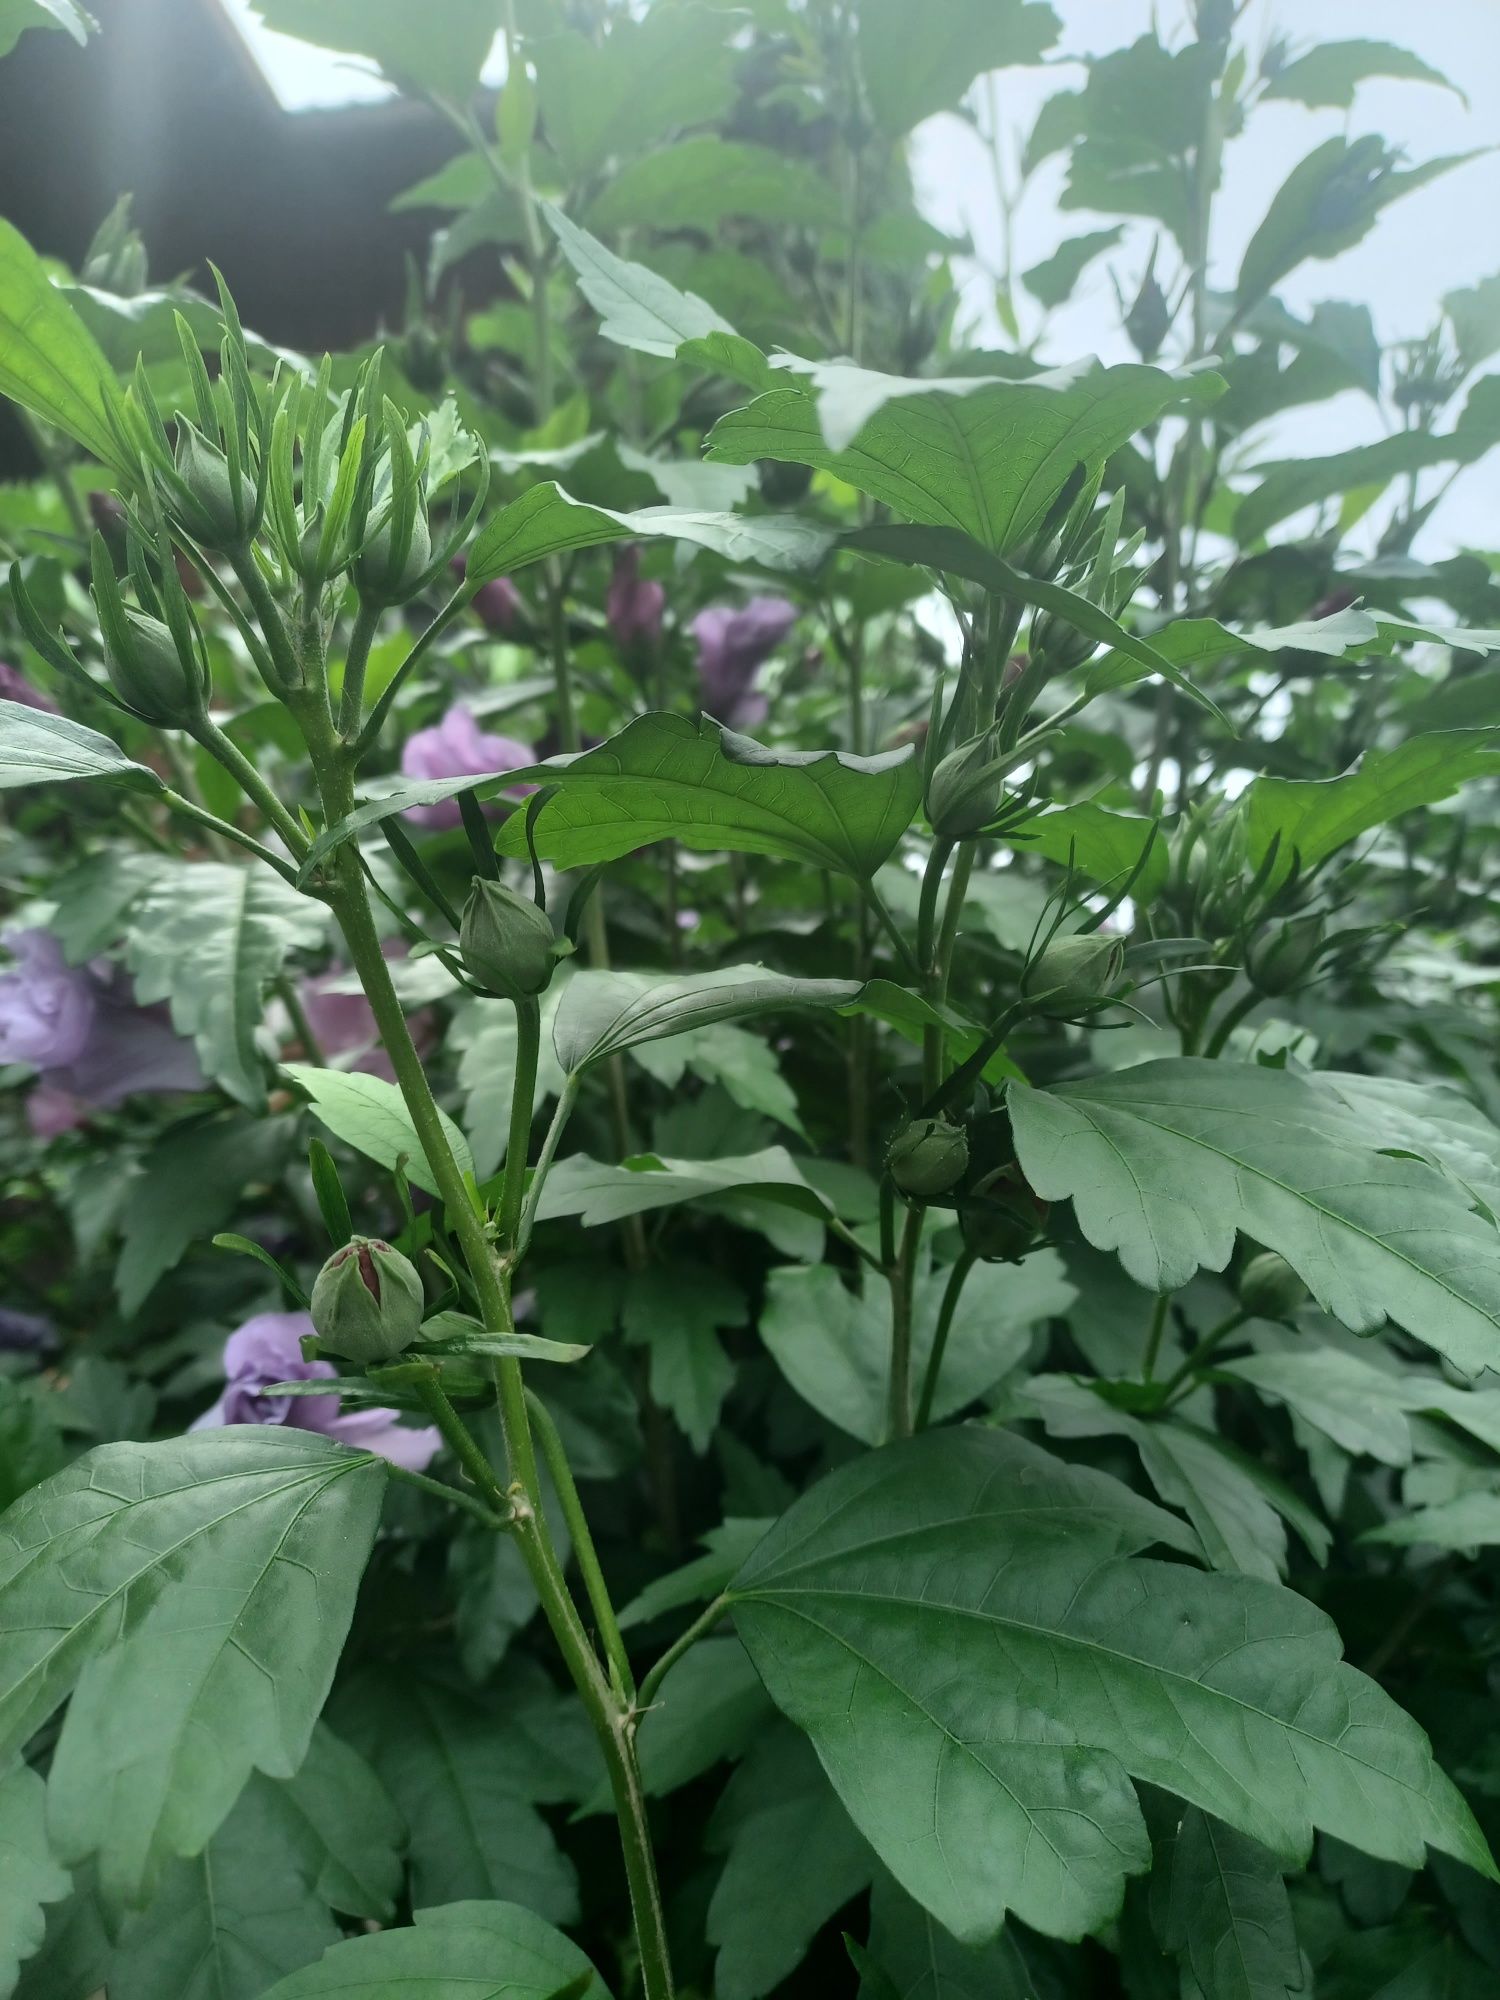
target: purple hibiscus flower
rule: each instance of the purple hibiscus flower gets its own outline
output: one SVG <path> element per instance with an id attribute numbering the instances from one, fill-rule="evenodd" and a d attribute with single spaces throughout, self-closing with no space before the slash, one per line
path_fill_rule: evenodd
<path id="1" fill-rule="evenodd" d="M 482 731 L 468 707 L 455 703 L 435 726 L 415 732 L 403 745 L 400 768 L 405 776 L 417 779 L 441 779 L 466 776 L 480 776 L 522 768 L 535 760 L 532 748 L 516 739 Z M 403 817 L 420 826 L 447 830 L 461 825 L 461 811 L 456 798 L 406 808 Z"/>
<path id="2" fill-rule="evenodd" d="M 348 969 L 336 964 L 300 982 L 300 997 L 307 1020 L 323 1057 L 330 1060 L 353 1056 L 353 1061 L 335 1063 L 337 1067 L 377 1076 L 394 1083 L 395 1071 L 381 1041 L 374 1015 L 363 992 L 352 983 Z M 408 1027 L 420 1051 L 430 1044 L 434 1019 L 430 1009 L 419 1009 L 408 1016 Z M 387 939 L 381 949 L 387 960 L 402 959 L 408 954 L 404 939 Z"/>
<path id="3" fill-rule="evenodd" d="M 661 582 L 640 578 L 641 547 L 632 542 L 621 547 L 615 557 L 611 580 L 606 597 L 606 617 L 615 642 L 625 652 L 641 646 L 653 646 L 660 640 L 665 602 L 665 592 Z"/>
<path id="4" fill-rule="evenodd" d="M 50 696 L 35 687 L 19 668 L 0 659 L 0 698 L 25 706 L 51 713 L 58 713 L 57 704 Z"/>
<path id="5" fill-rule="evenodd" d="M 701 705 L 706 712 L 732 727 L 755 727 L 765 718 L 768 703 L 753 687 L 760 668 L 792 629 L 798 615 L 796 607 L 780 598 L 756 597 L 741 607 L 711 606 L 698 613 L 691 626 L 699 648 L 698 669 Z"/>
<path id="6" fill-rule="evenodd" d="M 47 1138 L 81 1121 L 89 1109 L 109 1108 L 138 1092 L 192 1091 L 205 1085 L 193 1047 L 174 1032 L 165 1007 L 137 1008 L 126 975 L 110 965 L 68 966 L 59 940 L 45 929 L 0 933 L 16 964 L 0 977 L 0 1063 L 26 1063 L 41 1072 L 45 1101 L 27 1112 L 33 1131 Z"/>
<path id="7" fill-rule="evenodd" d="M 52 1352 L 58 1344 L 55 1327 L 48 1316 L 0 1305 L 0 1353 L 29 1353 L 41 1355 Z"/>
<path id="8" fill-rule="evenodd" d="M 224 1349 L 225 1391 L 191 1426 L 193 1430 L 243 1424 L 282 1424 L 320 1434 L 353 1447 L 368 1450 L 408 1470 L 423 1471 L 438 1450 L 440 1438 L 436 1429 L 405 1426 L 394 1409 L 378 1408 L 341 1412 L 338 1394 L 311 1396 L 267 1396 L 264 1391 L 277 1382 L 325 1380 L 337 1372 L 328 1361 L 303 1359 L 299 1341 L 313 1332 L 310 1313 L 268 1313 L 254 1316 L 229 1336 Z"/>

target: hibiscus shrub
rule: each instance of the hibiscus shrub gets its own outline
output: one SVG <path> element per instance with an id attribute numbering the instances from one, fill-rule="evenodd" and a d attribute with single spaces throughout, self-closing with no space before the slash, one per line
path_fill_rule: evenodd
<path id="1" fill-rule="evenodd" d="M 8 916 L 0 993 L 7 1184 L 0 1363 L 0 2000 L 642 1995 L 1403 2000 L 1493 1992 L 1500 1967 L 1497 1573 L 1500 1509 L 1496 558 L 1444 540 L 1447 480 L 1495 442 L 1500 279 L 1447 295 L 1428 340 L 1382 349 L 1364 306 L 1281 297 L 1459 158 L 1408 166 L 1341 117 L 1371 75 L 1445 87 L 1414 55 L 1371 41 L 1247 48 L 1228 3 L 1083 64 L 1022 134 L 984 74 L 1046 60 L 1059 24 L 1040 0 L 706 0 L 261 4 L 268 22 L 364 55 L 463 134 L 454 161 L 402 199 L 442 218 L 403 325 L 355 354 L 303 359 L 243 328 L 230 295 L 155 283 L 119 210 L 74 280 L 0 224 L 0 383 L 39 449 L 37 478 L 0 491 L 0 771 Z M 914 206 L 908 135 L 957 107 L 1004 200 L 1116 216 L 1022 273 L 987 271 Z M 1270 99 L 1307 137 L 1237 265 L 1219 250 L 1214 200 L 1242 127 Z M 1366 443 L 1289 458 L 1286 412 L 1363 395 Z M 1121 299 L 1109 365 L 1061 352 L 1069 296 L 1106 287 Z M 0 28 L 59 25 L 67 0 L 19 0 Z M 501 23 L 509 78 L 492 105 L 476 77 Z"/>

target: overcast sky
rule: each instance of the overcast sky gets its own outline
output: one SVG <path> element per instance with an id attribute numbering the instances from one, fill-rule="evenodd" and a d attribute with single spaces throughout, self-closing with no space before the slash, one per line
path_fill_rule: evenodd
<path id="1" fill-rule="evenodd" d="M 1361 86 L 1352 114 L 1269 104 L 1228 151 L 1215 231 L 1214 279 L 1231 284 L 1243 248 L 1290 167 L 1332 132 L 1380 132 L 1417 160 L 1500 144 L 1500 0 L 1250 0 L 1240 29 L 1256 52 L 1278 24 L 1297 45 L 1355 37 L 1390 40 L 1415 52 L 1470 93 L 1470 104 L 1432 85 L 1375 81 Z M 1388 209 L 1365 242 L 1332 262 L 1306 265 L 1278 288 L 1289 305 L 1301 310 L 1326 297 L 1367 302 L 1383 340 L 1421 336 L 1432 325 L 1442 293 L 1500 271 L 1500 156 L 1500 151 L 1463 166 Z M 1075 58 L 1120 47 L 1157 21 L 1175 37 L 1188 8 L 1182 0 L 1052 0 L 1064 24 L 1059 57 L 1044 69 L 1004 71 L 998 84 L 1002 126 L 1019 141 L 1046 95 L 1083 80 Z M 920 129 L 913 163 L 922 201 L 935 221 L 970 232 L 982 252 L 998 263 L 999 213 L 987 153 L 961 121 L 945 116 Z M 266 32 L 243 0 L 225 0 L 284 102 L 294 108 L 381 95 L 381 84 L 350 61 Z M 1500 549 L 1500 454 L 1461 475 L 1423 542 L 1430 555 L 1461 544 Z M 1044 354 L 1058 363 L 1092 351 L 1120 359 L 1107 259 L 1089 268 L 1070 304 L 1055 317 Z M 1365 399 L 1351 394 L 1322 409 L 1299 413 L 1266 441 L 1265 456 L 1333 450 L 1382 434 L 1386 422 Z M 1017 222 L 1016 269 L 1048 256 L 1062 237 L 1100 226 L 1104 218 L 1056 208 L 1061 166 L 1052 161 L 1030 185 Z M 966 294 L 977 315 L 988 307 L 989 283 L 976 269 Z M 1139 273 L 1139 255 L 1126 255 L 1118 264 L 1123 281 Z"/>

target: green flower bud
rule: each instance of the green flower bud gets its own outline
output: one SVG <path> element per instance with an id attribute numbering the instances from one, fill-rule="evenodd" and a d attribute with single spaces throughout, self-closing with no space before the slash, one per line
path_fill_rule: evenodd
<path id="1" fill-rule="evenodd" d="M 1311 971 L 1323 949 L 1325 939 L 1322 919 L 1319 915 L 1310 914 L 1285 921 L 1271 934 L 1254 942 L 1247 956 L 1246 974 L 1254 989 L 1269 997 L 1279 997 L 1297 989 Z"/>
<path id="2" fill-rule="evenodd" d="M 1049 1221 L 1050 1205 L 1037 1196 L 1023 1176 L 1018 1165 L 1012 1164 L 986 1177 L 959 1209 L 960 1226 L 966 1247 L 983 1261 L 1004 1262 L 1018 1261 L 1030 1250 Z"/>
<path id="3" fill-rule="evenodd" d="M 1052 1012 L 1080 1009 L 1107 998 L 1114 990 L 1123 971 L 1124 947 L 1121 941 L 1094 933 L 1056 936 L 1023 976 L 1023 990 L 1030 999 L 1045 1003 Z"/>
<path id="4" fill-rule="evenodd" d="M 1255 1317 L 1276 1320 L 1287 1320 L 1309 1296 L 1307 1286 L 1286 1260 L 1277 1253 L 1266 1251 L 1258 1254 L 1247 1263 L 1239 1280 L 1239 1299 L 1244 1311 Z"/>
<path id="5" fill-rule="evenodd" d="M 393 1360 L 417 1338 L 423 1310 L 423 1287 L 417 1270 L 404 1255 L 382 1240 L 356 1236 L 327 1259 L 314 1284 L 310 1305 L 313 1324 L 320 1343 L 338 1355 L 365 1366 Z"/>
<path id="6" fill-rule="evenodd" d="M 549 918 L 534 902 L 498 882 L 476 876 L 463 912 L 460 930 L 460 951 L 466 968 L 487 991 L 516 1001 L 540 995 L 551 982 L 556 962 L 556 938 Z"/>
<path id="7" fill-rule="evenodd" d="M 1003 794 L 1003 778 L 987 768 L 995 762 L 995 742 L 991 732 L 970 739 L 942 759 L 933 772 L 928 790 L 927 813 L 935 834 L 945 839 L 955 840 L 975 836 L 996 818 Z"/>
<path id="8" fill-rule="evenodd" d="M 180 418 L 175 460 L 176 470 L 188 490 L 189 500 L 176 493 L 171 496 L 173 510 L 192 537 L 210 549 L 230 549 L 246 541 L 257 526 L 257 497 L 255 483 L 242 469 L 236 487 L 227 458 L 218 445 L 210 442 L 186 419 Z"/>
<path id="9" fill-rule="evenodd" d="M 184 664 L 169 628 L 162 621 L 121 605 L 108 617 L 100 605 L 101 628 L 108 678 L 118 694 L 141 719 L 160 727 L 182 727 L 200 717 L 205 704 L 195 661 Z"/>
<path id="10" fill-rule="evenodd" d="M 407 600 L 418 587 L 431 561 L 431 535 L 424 498 L 419 495 L 408 533 L 397 537 L 394 521 L 389 514 L 366 540 L 355 565 L 355 583 L 361 595 L 375 602 L 398 604 Z"/>
<path id="11" fill-rule="evenodd" d="M 887 1153 L 887 1167 L 897 1191 L 911 1198 L 924 1201 L 946 1194 L 960 1182 L 968 1166 L 968 1141 L 963 1129 L 940 1117 L 917 1120 L 897 1134 Z"/>

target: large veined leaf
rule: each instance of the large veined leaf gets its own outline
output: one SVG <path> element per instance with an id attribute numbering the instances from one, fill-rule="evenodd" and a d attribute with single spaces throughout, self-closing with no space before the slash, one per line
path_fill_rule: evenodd
<path id="1" fill-rule="evenodd" d="M 653 840 L 672 838 L 696 850 L 764 853 L 866 879 L 887 859 L 916 812 L 921 790 L 920 765 L 908 748 L 861 759 L 849 753 L 773 750 L 706 718 L 651 713 L 638 717 L 605 743 L 570 759 L 552 760 L 518 775 L 560 788 L 534 817 L 537 854 L 564 868 L 611 860 Z M 496 842 L 499 853 L 525 855 L 527 834 L 521 816 L 512 816 Z"/>
<path id="2" fill-rule="evenodd" d="M 0 1995 L 11 1995 L 23 1960 L 32 1956 L 42 1943 L 45 1927 L 44 1906 L 62 1900 L 71 1892 L 71 1878 L 50 1853 L 45 1830 L 45 1788 L 42 1778 L 25 1763 L 17 1763 L 0 1781 Z"/>
<path id="3" fill-rule="evenodd" d="M 1468 781 L 1500 773 L 1500 729 L 1441 730 L 1416 736 L 1393 748 L 1368 750 L 1353 770 L 1330 780 L 1300 780 L 1260 776 L 1247 788 L 1246 807 L 1252 864 L 1259 866 L 1274 840 L 1279 839 L 1278 868 L 1289 869 L 1296 855 L 1308 869 L 1362 834 L 1416 808 L 1450 796 Z"/>
<path id="4" fill-rule="evenodd" d="M 72 1694 L 49 1781 L 49 1816 L 56 1852 L 69 1863 L 97 1854 L 100 1886 L 111 1903 L 144 1904 L 170 1857 L 199 1852 L 227 1813 L 252 1769 L 290 1778 L 300 1765 L 332 1677 L 378 1516 L 385 1463 L 299 1429 L 247 1427 L 96 1450 L 25 1495 L 6 1516 L 0 1538 L 0 1620 L 10 1635 L 0 1666 L 0 1757 L 9 1757 Z"/>
<path id="5" fill-rule="evenodd" d="M 194 1038 L 204 1070 L 249 1109 L 261 1109 L 266 1098 L 266 1062 L 257 1042 L 266 987 L 292 951 L 317 949 L 327 932 L 327 911 L 263 866 L 189 861 L 156 875 L 133 909 L 126 957 L 141 1005 L 167 1000 L 177 1032 Z"/>
<path id="6" fill-rule="evenodd" d="M 411 1183 L 434 1195 L 440 1191 L 398 1087 L 385 1079 L 360 1072 L 345 1072 L 296 1063 L 284 1065 L 284 1073 L 306 1092 L 316 1113 L 332 1134 L 386 1168 L 393 1169 L 400 1163 Z M 462 1173 L 473 1175 L 474 1167 L 467 1140 L 446 1113 L 439 1112 L 444 1131 Z"/>
<path id="7" fill-rule="evenodd" d="M 1049 1957 L 1061 1949 L 1015 1923 L 1007 1923 L 998 1936 L 980 1946 L 962 1943 L 912 1899 L 883 1868 L 877 1870 L 870 1902 L 869 1959 L 857 2000 L 892 2000 L 892 1988 L 896 2000 L 1057 2000 L 1072 1987 L 1071 1971 L 1049 1967 Z"/>
<path id="8" fill-rule="evenodd" d="M 11 224 L 0 219 L 0 391 L 32 415 L 66 432 L 99 460 L 128 472 L 129 463 L 111 429 L 107 414 L 117 395 L 114 377 L 97 343 L 50 278 L 33 249 Z"/>
<path id="9" fill-rule="evenodd" d="M 1149 1865 L 1148 1842 L 1130 1777 L 1153 1783 L 1203 1808 L 1295 1864 L 1306 1859 L 1315 1826 L 1382 1858 L 1419 1866 L 1429 1843 L 1492 1875 L 1495 1867 L 1464 1801 L 1435 1765 L 1425 1736 L 1371 1681 L 1340 1662 L 1337 1630 L 1318 1609 L 1276 1585 L 1137 1557 L 1159 1533 L 1160 1512 L 1122 1486 L 1000 1432 L 950 1429 L 893 1446 L 840 1469 L 796 1502 L 748 1560 L 729 1590 L 736 1625 L 775 1701 L 808 1734 L 851 1816 L 900 1883 L 961 1940 L 993 1937 L 1008 1909 L 1051 1935 L 1081 1937 L 1118 1910 L 1126 1876 Z"/>
<path id="10" fill-rule="evenodd" d="M 562 164 L 565 181 L 574 187 L 594 179 L 608 162 L 634 160 L 673 132 L 713 121 L 725 113 L 734 99 L 732 24 L 717 9 L 690 9 L 634 18 L 629 11 L 609 18 L 609 34 L 597 41 L 585 33 L 566 31 L 550 9 L 535 17 L 548 25 L 527 47 L 536 61 L 538 101 L 550 149 Z"/>
<path id="11" fill-rule="evenodd" d="M 735 1194 L 783 1204 L 820 1218 L 828 1213 L 828 1203 L 807 1181 L 784 1148 L 775 1145 L 754 1154 L 700 1161 L 638 1155 L 618 1165 L 600 1164 L 582 1155 L 572 1156 L 551 1169 L 537 1211 L 539 1221 L 577 1215 L 585 1227 L 597 1227 L 661 1207 Z"/>
<path id="12" fill-rule="evenodd" d="M 388 1930 L 335 1944 L 317 1963 L 292 1974 L 265 1993 L 264 2000 L 318 2000 L 337 1995 L 342 2000 L 473 2000 L 553 2000 L 565 1993 L 575 2000 L 608 2000 L 607 1988 L 582 1951 L 540 1916 L 516 1903 L 460 1901 L 416 1912 L 414 1928 Z"/>
<path id="13" fill-rule="evenodd" d="M 1139 363 L 1103 368 L 1095 362 L 1018 381 L 979 377 L 937 383 L 873 374 L 844 363 L 818 364 L 809 383 L 775 389 L 719 420 L 709 437 L 708 457 L 738 463 L 770 457 L 822 468 L 890 506 L 905 520 L 958 530 L 992 554 L 1013 555 L 1023 550 L 1078 466 L 1095 467 L 1168 408 L 1211 401 L 1222 385 L 1214 375 L 1180 377 Z"/>
<path id="14" fill-rule="evenodd" d="M 701 133 L 626 163 L 590 203 L 588 217 L 594 229 L 612 230 L 645 224 L 658 231 L 687 228 L 710 229 L 731 217 L 756 217 L 786 228 L 840 226 L 845 220 L 840 192 L 814 166 L 769 147 Z M 562 241 L 567 219 L 555 214 L 553 226 Z M 584 233 L 573 228 L 575 255 Z"/>
<path id="15" fill-rule="evenodd" d="M 563 1071 L 572 1072 L 633 1046 L 721 1022 L 802 1006 L 838 1007 L 849 1004 L 860 992 L 859 982 L 794 978 L 749 965 L 664 980 L 648 973 L 582 972 L 569 983 L 553 1024 L 553 1044 Z"/>
<path id="16" fill-rule="evenodd" d="M 720 511 L 663 506 L 621 511 L 577 501 L 553 481 L 538 483 L 495 514 L 472 546 L 466 566 L 466 583 L 473 587 L 551 556 L 627 539 L 675 538 L 708 549 L 734 563 L 790 570 L 816 569 L 832 545 L 830 531 L 790 515 L 752 516 Z"/>
<path id="17" fill-rule="evenodd" d="M 1008 1101 L 1023 1171 L 1042 1199 L 1073 1201 L 1084 1236 L 1097 1248 L 1116 1251 L 1133 1279 L 1155 1291 L 1176 1291 L 1200 1268 L 1224 1270 L 1239 1231 L 1286 1257 L 1322 1307 L 1356 1332 L 1371 1332 L 1389 1317 L 1471 1374 L 1500 1361 L 1500 1233 L 1452 1177 L 1421 1159 L 1383 1152 L 1378 1131 L 1312 1078 L 1257 1066 L 1185 1058 L 1147 1063 L 1120 1073 L 1040 1091 L 1012 1083 Z"/>
<path id="18" fill-rule="evenodd" d="M 7 700 L 0 702 L 0 790 L 33 784 L 96 778 L 131 789 L 159 791 L 165 787 L 155 772 L 130 760 L 110 738 L 71 719 Z"/>

